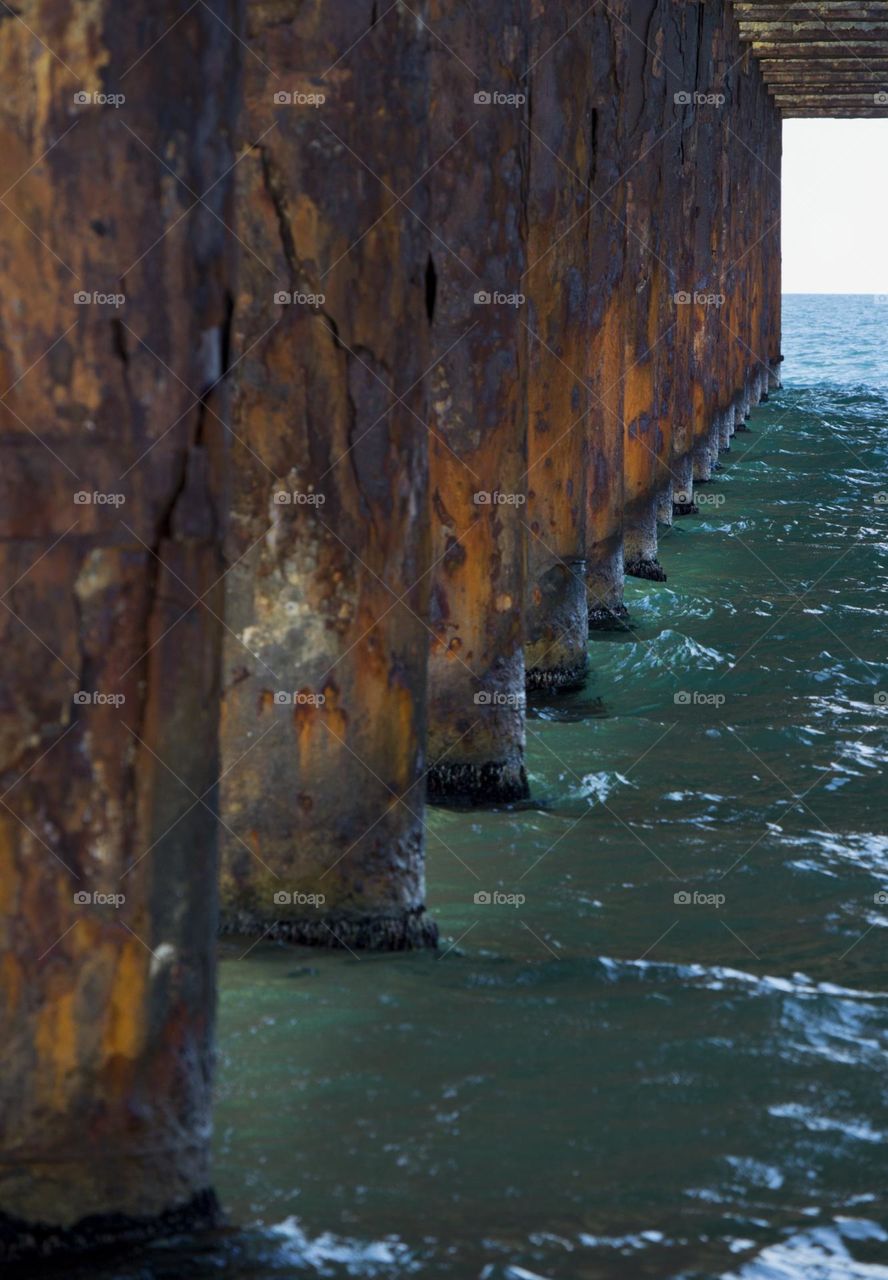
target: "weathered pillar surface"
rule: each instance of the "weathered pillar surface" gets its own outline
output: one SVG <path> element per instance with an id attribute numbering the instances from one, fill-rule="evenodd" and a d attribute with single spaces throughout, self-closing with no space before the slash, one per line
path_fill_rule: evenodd
<path id="1" fill-rule="evenodd" d="M 755 346 L 760 399 L 766 399 L 772 383 L 773 369 L 780 361 L 781 287 L 781 243 L 780 220 L 781 206 L 780 183 L 782 156 L 782 125 L 778 112 L 770 101 L 763 81 L 761 90 L 762 108 L 765 122 L 760 153 L 763 164 L 760 170 L 762 201 L 762 227 L 761 240 L 757 250 L 757 260 L 763 297 L 761 320 Z"/>
<path id="2" fill-rule="evenodd" d="M 732 434 L 743 431 L 753 405 L 758 402 L 771 365 L 772 327 L 775 318 L 779 330 L 780 247 L 779 232 L 779 166 L 781 131 L 779 113 L 766 89 L 758 62 L 747 54 L 732 25 L 726 42 L 731 84 L 731 131 L 726 162 L 729 186 L 724 199 L 730 211 L 725 252 L 728 305 L 725 318 L 729 372 L 720 402 L 721 446 L 729 449 Z"/>
<path id="3" fill-rule="evenodd" d="M 697 196 L 694 247 L 694 274 L 701 294 L 694 306 L 694 336 L 692 366 L 693 440 L 690 498 L 693 504 L 693 484 L 710 480 L 720 444 L 718 406 L 726 373 L 723 355 L 727 333 L 722 320 L 727 300 L 725 274 L 725 233 L 729 180 L 727 157 L 731 123 L 734 118 L 730 48 L 725 52 L 731 38 L 731 20 L 725 6 L 706 6 L 704 13 L 706 36 L 701 47 L 701 68 L 711 92 L 721 95 L 723 102 L 714 110 L 710 107 L 700 112 L 696 179 Z M 694 513 L 697 508 L 692 504 L 688 513 Z"/>
<path id="4" fill-rule="evenodd" d="M 692 370 L 693 434 L 692 478 L 698 481 L 709 481 L 721 451 L 730 450 L 733 434 L 746 430 L 745 420 L 765 389 L 774 341 L 779 346 L 779 302 L 780 278 L 779 198 L 780 116 L 767 92 L 757 62 L 745 54 L 729 9 L 713 5 L 704 10 L 704 31 L 699 68 L 709 65 L 713 89 L 726 97 L 717 113 L 707 112 L 697 142 L 698 198 L 696 203 L 695 278 L 705 300 L 717 302 L 695 310 Z"/>
<path id="5" fill-rule="evenodd" d="M 161 0 L 154 6 L 20 2 L 0 23 L 0 77 L 13 88 L 0 103 L 1 629 L 9 671 L 0 720 L 0 1028 L 6 1049 L 0 1116 L 0 1258 L 146 1236 L 213 1219 L 207 1150 L 214 1000 L 216 703 L 223 684 L 224 927 L 331 946 L 403 948 L 435 942 L 424 908 L 422 790 L 440 802 L 485 803 L 524 798 L 524 684 L 562 687 L 582 678 L 587 626 L 620 623 L 624 570 L 658 580 L 656 518 L 670 518 L 675 486 L 707 478 L 780 364 L 779 111 L 727 5 L 618 0 L 599 6 L 506 0 L 492 6 L 306 5 L 297 0 L 251 5 L 245 31 L 239 0 Z M 745 28 L 775 77 L 784 58 L 826 61 L 836 44 Z M 238 180 L 242 283 L 233 293 L 231 169 Z M 232 146 L 242 56 L 249 70 L 238 164 Z M 818 98 L 794 79 L 784 100 L 806 115 Z M 233 432 L 219 385 L 235 361 Z M 725 106 L 682 102 L 676 93 L 725 93 Z M 725 303 L 674 302 L 693 289 Z M 853 102 L 834 84 L 823 109 Z"/>
<path id="6" fill-rule="evenodd" d="M 672 525 L 676 500 L 685 499 L 691 475 L 690 453 L 693 430 L 691 403 L 692 349 L 695 306 L 700 296 L 694 273 L 694 230 L 698 199 L 697 148 L 702 116 L 716 108 L 709 100 L 712 91 L 707 75 L 705 28 L 707 13 L 694 6 L 673 7 L 671 22 L 677 27 L 680 44 L 680 64 L 669 63 L 673 71 L 667 87 L 667 104 L 673 109 L 672 126 L 663 138 L 665 154 L 665 180 L 663 221 L 664 243 L 660 251 L 669 264 L 669 295 L 666 299 L 666 315 L 672 327 L 662 341 L 671 356 L 671 375 L 666 386 L 662 415 L 665 426 L 663 477 L 655 490 L 655 516 L 657 525 Z M 681 82 L 675 79 L 681 68 Z"/>
<path id="7" fill-rule="evenodd" d="M 527 130 L 528 6 L 525 0 L 471 8 L 432 1 L 428 19 L 438 38 L 431 47 L 431 222 L 436 283 L 429 413 L 432 559 L 428 798 L 439 803 L 487 803 L 520 799 L 528 793 L 523 757 L 525 733 L 523 627 L 526 545 L 527 423 L 525 310 Z"/>
<path id="8" fill-rule="evenodd" d="M 133 9 L 104 0 L 85 6 L 24 3 L 0 25 L 0 78 L 15 89 L 0 101 L 0 358 L 2 642 L 8 679 L 3 690 L 0 824 L 3 1086 L 0 1104 L 0 1259 L 185 1228 L 213 1216 L 208 1151 L 215 930 L 215 820 L 204 798 L 215 783 L 221 594 L 220 497 L 225 436 L 216 384 L 224 372 L 230 252 L 228 182 L 232 109 L 237 91 L 238 6 L 220 1 L 188 9 L 167 0 Z"/>
<path id="9" fill-rule="evenodd" d="M 587 180 L 590 190 L 589 216 L 585 223 L 588 248 L 586 303 L 590 313 L 586 379 L 591 398 L 586 434 L 586 577 L 590 628 L 606 629 L 625 627 L 623 547 L 623 413 L 625 382 L 625 338 L 628 308 L 624 284 L 626 190 L 625 173 L 632 161 L 627 144 L 630 121 L 637 117 L 644 86 L 630 75 L 628 58 L 636 39 L 630 30 L 631 0 L 618 0 L 606 6 L 596 6 L 589 16 L 589 93 L 591 102 L 592 150 Z"/>
<path id="10" fill-rule="evenodd" d="M 679 24 L 673 21 L 673 7 L 662 0 L 646 0 L 632 6 L 632 25 L 637 38 L 629 57 L 643 85 L 642 103 L 630 132 L 630 157 L 646 157 L 626 171 L 626 262 L 623 287 L 630 313 L 627 326 L 624 416 L 624 472 L 625 494 L 624 557 L 627 574 L 657 581 L 665 580 L 665 574 L 657 559 L 657 494 L 668 482 L 671 446 L 674 364 L 676 337 L 675 298 L 675 250 L 670 238 L 678 186 L 681 104 L 676 102 L 675 68 L 683 66 Z"/>
<path id="11" fill-rule="evenodd" d="M 586 443 L 593 400 L 587 382 L 588 351 L 593 338 L 593 291 L 589 287 L 589 244 L 607 216 L 595 200 L 587 181 L 595 160 L 594 72 L 590 74 L 590 49 L 596 48 L 597 27 L 606 20 L 602 8 L 591 13 L 580 3 L 550 3 L 538 5 L 532 22 L 529 83 L 534 105 L 530 146 L 530 183 L 528 201 L 528 265 L 525 290 L 528 297 L 528 467 L 527 482 L 528 578 L 525 648 L 528 689 L 567 690 L 583 683 L 587 669 L 588 616 L 585 569 Z"/>
<path id="12" fill-rule="evenodd" d="M 676 408 L 673 437 L 672 508 L 674 517 L 697 514 L 693 491 L 695 462 L 703 438 L 708 444 L 712 403 L 717 377 L 715 351 L 721 295 L 720 262 L 713 240 L 716 225 L 721 216 L 717 143 L 727 114 L 725 85 L 717 70 L 724 15 L 718 5 L 682 9 L 686 22 L 699 23 L 694 50 L 694 73 L 685 92 L 694 94 L 685 107 L 681 145 L 683 158 L 681 215 L 683 231 L 677 232 L 677 247 L 680 257 L 677 321 Z"/>
<path id="13" fill-rule="evenodd" d="M 319 9 L 293 3 L 248 8 L 245 107 L 240 136 L 249 153 L 238 167 L 239 230 L 246 247 L 234 322 L 233 354 L 238 363 L 233 425 L 236 433 L 223 713 L 223 927 L 329 946 L 400 948 L 434 943 L 436 930 L 424 915 L 422 785 L 426 712 L 428 545 L 424 531 L 427 473 L 424 372 L 428 363 L 428 331 L 435 293 L 422 174 L 427 167 L 427 33 L 411 11 L 396 6 L 371 28 L 359 0 Z"/>
<path id="14" fill-rule="evenodd" d="M 724 264 L 726 302 L 723 317 L 728 339 L 729 369 L 719 404 L 721 452 L 729 452 L 738 419 L 744 420 L 744 389 L 750 360 L 749 321 L 753 297 L 749 285 L 750 264 L 755 254 L 746 251 L 754 241 L 754 214 L 760 182 L 759 174 L 751 171 L 757 160 L 750 150 L 758 145 L 754 133 L 755 87 L 749 58 L 732 69 L 730 178 L 731 186 L 727 216 L 728 238 Z M 729 48 L 733 57 L 740 55 L 735 38 Z"/>

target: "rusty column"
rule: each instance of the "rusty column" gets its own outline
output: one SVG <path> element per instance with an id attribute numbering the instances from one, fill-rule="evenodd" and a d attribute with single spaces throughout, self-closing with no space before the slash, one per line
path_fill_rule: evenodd
<path id="1" fill-rule="evenodd" d="M 767 111 L 768 96 L 757 67 L 752 59 L 755 69 L 755 119 L 754 136 L 759 178 L 753 210 L 753 240 L 750 245 L 748 275 L 748 314 L 747 318 L 748 368 L 745 391 L 744 420 L 737 423 L 736 431 L 746 431 L 745 422 L 761 397 L 761 374 L 766 365 L 766 350 L 762 343 L 766 301 L 762 270 L 765 252 L 764 238 L 766 234 L 767 198 L 770 179 L 767 151 L 769 121 Z"/>
<path id="2" fill-rule="evenodd" d="M 587 382 L 588 355 L 593 339 L 594 289 L 590 287 L 590 243 L 608 216 L 596 202 L 587 179 L 596 161 L 595 68 L 590 72 L 590 49 L 594 60 L 598 30 L 607 21 L 603 7 L 591 12 L 579 1 L 567 5 L 551 2 L 537 6 L 531 27 L 530 86 L 534 107 L 530 141 L 530 185 L 527 217 L 529 232 L 526 290 L 528 297 L 528 464 L 527 487 L 528 575 L 525 651 L 527 689 L 565 690 L 583 683 L 587 667 L 588 611 L 586 596 L 586 441 L 594 400 Z"/>
<path id="3" fill-rule="evenodd" d="M 396 6 L 368 28 L 366 6 L 355 0 L 317 10 L 294 1 L 270 11 L 255 5 L 248 9 L 245 108 L 240 133 L 246 156 L 238 167 L 239 230 L 245 247 L 232 350 L 236 364 L 235 451 L 223 713 L 223 928 L 333 947 L 397 949 L 434 944 L 437 932 L 424 913 L 423 787 L 427 654 L 428 541 L 425 530 L 427 470 L 425 372 L 435 291 L 423 173 L 427 167 L 427 32 L 411 11 Z"/>
<path id="4" fill-rule="evenodd" d="M 760 160 L 760 183 L 756 211 L 756 245 L 751 251 L 751 270 L 753 279 L 754 303 L 751 317 L 749 342 L 752 350 L 749 384 L 749 410 L 757 406 L 767 389 L 768 355 L 767 331 L 769 298 L 766 276 L 769 225 L 770 191 L 773 175 L 770 169 L 770 147 L 771 121 L 767 91 L 759 73 L 756 94 L 757 118 L 756 135 L 758 143 L 757 154 Z"/>
<path id="5" fill-rule="evenodd" d="M 782 278 L 781 195 L 782 155 L 782 120 L 779 110 L 768 103 L 770 121 L 766 145 L 766 157 L 768 166 L 766 232 L 764 242 L 765 260 L 765 285 L 768 301 L 762 352 L 768 368 L 764 371 L 763 386 L 766 394 L 772 387 L 772 370 L 779 365 L 781 358 Z"/>
<path id="6" fill-rule="evenodd" d="M 743 61 L 728 71 L 732 84 L 727 157 L 729 188 L 727 192 L 724 217 L 726 232 L 723 242 L 722 266 L 725 301 L 720 314 L 726 346 L 727 364 L 716 410 L 718 453 L 728 452 L 734 432 L 739 393 L 747 360 L 742 345 L 742 313 L 746 300 L 743 286 L 745 275 L 743 268 L 747 259 L 741 257 L 747 247 L 744 227 L 748 220 L 748 212 L 754 193 L 750 190 L 747 139 L 748 94 L 745 90 Z M 727 53 L 732 62 L 740 55 L 738 35 L 734 34 L 727 46 Z"/>
<path id="7" fill-rule="evenodd" d="M 772 234 L 768 220 L 776 221 L 767 194 L 776 176 L 770 164 L 770 142 L 779 127 L 776 110 L 767 92 L 757 62 L 737 39 L 735 59 L 739 58 L 734 73 L 736 96 L 731 202 L 733 218 L 733 246 L 728 264 L 730 301 L 726 325 L 732 345 L 732 374 L 722 415 L 720 444 L 728 450 L 733 433 L 744 430 L 752 405 L 758 401 L 763 372 L 768 367 L 762 344 L 765 303 L 762 270 L 768 236 Z"/>
<path id="8" fill-rule="evenodd" d="M 527 457 L 526 190 L 530 134 L 525 126 L 530 65 L 528 3 L 514 0 L 473 9 L 432 0 L 429 20 L 437 38 L 431 46 L 431 212 L 435 291 L 429 417 L 432 559 L 428 798 L 437 803 L 485 804 L 526 797 L 523 620 L 525 586 Z"/>
<path id="9" fill-rule="evenodd" d="M 744 72 L 741 76 L 741 101 L 743 112 L 743 131 L 748 149 L 745 158 L 745 190 L 741 205 L 743 217 L 735 267 L 736 275 L 735 296 L 738 302 L 737 321 L 738 375 L 733 408 L 734 415 L 730 430 L 732 435 L 743 428 L 751 410 L 751 383 L 756 364 L 756 356 L 753 336 L 758 305 L 755 275 L 755 265 L 759 250 L 762 197 L 767 175 L 759 156 L 762 147 L 764 131 L 759 108 L 761 85 L 757 64 L 750 54 L 741 63 Z"/>
<path id="10" fill-rule="evenodd" d="M 684 69 L 679 24 L 672 21 L 672 6 L 664 0 L 645 0 L 632 6 L 631 20 L 636 39 L 630 52 L 630 75 L 641 85 L 641 102 L 630 137 L 628 161 L 637 160 L 626 173 L 626 261 L 622 296 L 630 314 L 626 332 L 624 423 L 624 472 L 625 494 L 624 557 L 627 575 L 664 582 L 665 574 L 657 559 L 657 518 L 660 494 L 669 484 L 676 329 L 675 304 L 675 248 L 669 236 L 677 191 L 682 103 L 676 96 L 686 90 L 675 78 Z"/>
<path id="11" fill-rule="evenodd" d="M 711 128 L 708 123 L 717 107 L 718 94 L 712 83 L 708 59 L 712 6 L 702 9 L 684 6 L 678 15 L 682 24 L 682 65 L 688 70 L 682 86 L 672 96 L 679 95 L 677 191 L 668 203 L 670 255 L 675 264 L 673 304 L 675 357 L 671 404 L 666 411 L 671 424 L 671 458 L 667 484 L 658 497 L 658 524 L 671 524 L 674 516 L 693 512 L 692 454 L 694 441 L 694 345 L 699 313 L 705 312 L 708 298 L 707 281 L 700 273 L 697 240 L 699 228 L 705 225 L 702 206 L 708 205 L 705 183 L 700 180 L 700 166 L 707 158 L 706 141 Z"/>
<path id="12" fill-rule="evenodd" d="M 628 11 L 622 1 L 608 7 L 538 5 L 532 27 L 531 84 L 534 106 L 531 130 L 528 273 L 529 290 L 528 461 L 529 583 L 526 649 L 529 688 L 569 688 L 581 681 L 587 665 L 587 625 L 621 625 L 622 608 L 622 322 L 618 292 L 623 258 L 619 89 Z"/>
<path id="13" fill-rule="evenodd" d="M 764 111 L 766 95 L 754 58 L 750 58 L 754 75 L 750 75 L 753 117 L 749 140 L 755 145 L 756 157 L 750 157 L 755 169 L 750 178 L 754 184 L 751 202 L 748 249 L 744 263 L 746 280 L 745 289 L 744 339 L 746 346 L 746 370 L 740 408 L 735 420 L 735 433 L 742 433 L 748 430 L 746 423 L 759 399 L 760 339 L 764 299 L 761 284 L 762 238 L 764 234 L 764 217 L 769 173 L 765 168 L 766 121 Z"/>
<path id="14" fill-rule="evenodd" d="M 723 321 L 728 298 L 725 271 L 728 248 L 728 211 L 731 187 L 730 156 L 731 130 L 734 122 L 735 67 L 732 41 L 737 41 L 729 11 L 724 5 L 708 7 L 706 20 L 710 33 L 705 65 L 712 89 L 725 98 L 718 111 L 705 113 L 705 159 L 698 169 L 699 198 L 698 231 L 695 250 L 696 271 L 705 294 L 703 303 L 695 308 L 694 389 L 694 443 L 692 478 L 694 482 L 709 482 L 718 459 L 721 435 L 720 399 L 724 391 L 728 334 Z M 714 305 L 705 305 L 710 297 L 716 300 Z"/>
<path id="15" fill-rule="evenodd" d="M 208 1158 L 216 925 L 215 817 L 207 800 L 216 782 L 225 431 L 218 383 L 225 373 L 232 242 L 228 175 L 238 73 L 239 8 L 234 2 L 46 5 L 24 0 L 0 27 L 0 74 L 17 91 L 0 104 L 0 416 L 4 440 L 2 521 L 3 591 L 0 619 L 7 670 L 17 675 L 4 689 L 0 829 L 4 1070 L 0 1175 L 0 1255 L 5 1261 L 188 1229 L 215 1217 Z"/>
<path id="16" fill-rule="evenodd" d="M 697 36 L 696 77 L 692 128 L 682 141 L 686 160 L 686 201 L 683 212 L 687 248 L 686 271 L 681 287 L 687 299 L 679 314 L 679 322 L 685 319 L 690 329 L 686 339 L 687 365 L 687 387 L 684 395 L 686 425 L 676 422 L 673 503 L 674 516 L 697 514 L 694 502 L 694 477 L 701 451 L 707 460 L 713 408 L 718 386 L 717 343 L 721 297 L 719 229 L 723 215 L 720 188 L 719 146 L 728 113 L 726 87 L 720 74 L 719 59 L 725 14 L 717 5 L 706 5 L 684 11 L 699 24 Z"/>
<path id="17" fill-rule="evenodd" d="M 625 628 L 627 612 L 623 602 L 624 578 L 623 551 L 624 484 L 623 410 L 626 372 L 625 339 L 629 309 L 624 284 L 626 196 L 626 171 L 636 158 L 629 152 L 629 125 L 638 111 L 644 86 L 632 76 L 639 68 L 628 59 L 635 54 L 635 37 L 630 30 L 631 0 L 617 0 L 606 6 L 597 6 L 590 15 L 589 88 L 593 136 L 589 175 L 590 207 L 587 223 L 588 279 L 585 304 L 590 312 L 586 379 L 591 398 L 586 434 L 586 529 L 587 593 L 590 627 L 598 631 Z"/>

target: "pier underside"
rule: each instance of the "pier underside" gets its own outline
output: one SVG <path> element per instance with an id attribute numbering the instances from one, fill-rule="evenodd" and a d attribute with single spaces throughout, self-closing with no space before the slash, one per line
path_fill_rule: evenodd
<path id="1" fill-rule="evenodd" d="M 825 0 L 787 5 L 775 1 L 738 0 L 733 6 L 742 41 L 749 46 L 760 67 L 765 84 L 785 118 L 876 118 L 888 116 L 888 6 L 884 3 L 858 3 L 854 0 Z"/>

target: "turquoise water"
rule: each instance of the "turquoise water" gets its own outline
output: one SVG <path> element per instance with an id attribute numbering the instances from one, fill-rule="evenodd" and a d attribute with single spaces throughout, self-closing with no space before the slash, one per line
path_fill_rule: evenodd
<path id="1" fill-rule="evenodd" d="M 446 1277 L 450 1280 L 862 1280 L 888 1277 L 886 1168 L 888 840 L 882 771 L 888 736 L 888 660 L 884 603 L 888 569 L 888 311 L 870 298 L 786 297 L 784 390 L 754 412 L 749 433 L 737 436 L 700 512 L 664 535 L 660 552 L 669 583 L 629 585 L 634 630 L 593 640 L 593 676 L 585 692 L 534 707 L 528 742 L 534 806 L 487 814 L 430 813 L 428 899 L 445 937 L 439 955 L 353 957 L 266 946 L 223 961 L 215 1184 L 239 1233 L 151 1248 L 112 1271 L 119 1277 Z M 524 896 L 519 903 L 475 903 L 482 891 Z"/>

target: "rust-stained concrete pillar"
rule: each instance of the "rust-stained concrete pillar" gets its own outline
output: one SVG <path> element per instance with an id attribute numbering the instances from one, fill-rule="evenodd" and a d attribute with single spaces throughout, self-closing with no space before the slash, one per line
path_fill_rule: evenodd
<path id="1" fill-rule="evenodd" d="M 0 818 L 3 1085 L 1 1106 L 0 1258 L 8 1260 L 189 1229 L 215 1216 L 208 1160 L 216 918 L 215 817 L 206 799 L 215 785 L 221 598 L 224 453 L 227 447 L 218 383 L 224 373 L 231 252 L 229 182 L 240 20 L 237 3 L 49 5 L 24 0 L 0 22 L 0 74 L 9 91 L 0 105 L 0 415 L 4 440 L 0 518 L 3 566 L 0 623 L 8 680 L 4 689 Z"/>
<path id="2" fill-rule="evenodd" d="M 530 182 L 527 219 L 529 232 L 526 292 L 528 299 L 528 474 L 527 478 L 528 576 L 525 651 L 527 689 L 564 690 L 582 684 L 587 670 L 588 612 L 586 597 L 586 445 L 590 416 L 597 404 L 587 383 L 587 363 L 593 336 L 594 291 L 590 277 L 589 244 L 609 215 L 597 205 L 588 180 L 595 162 L 594 70 L 590 72 L 590 55 L 606 16 L 602 7 L 590 14 L 584 3 L 549 3 L 537 5 L 531 27 L 529 88 L 535 102 L 530 147 Z"/>
<path id="3" fill-rule="evenodd" d="M 765 382 L 770 365 L 772 313 L 775 308 L 774 278 L 779 292 L 779 160 L 781 127 L 778 110 L 768 93 L 758 64 L 734 32 L 728 46 L 733 91 L 730 148 L 730 189 L 726 202 L 730 210 L 726 268 L 730 301 L 726 322 L 730 345 L 729 374 L 725 388 L 725 418 L 722 434 L 722 446 L 729 449 L 731 435 L 744 429 L 752 408 L 767 389 Z M 779 317 L 779 293 L 775 310 Z"/>
<path id="4" fill-rule="evenodd" d="M 587 626 L 622 625 L 622 380 L 624 376 L 619 288 L 624 250 L 620 84 L 625 53 L 627 4 L 606 6 L 544 4 L 534 9 L 530 86 L 535 106 L 531 126 L 528 271 L 530 314 L 528 465 L 529 581 L 526 650 L 529 687 L 572 687 L 585 672 Z"/>
<path id="5" fill-rule="evenodd" d="M 743 349 L 744 263 L 743 255 L 748 246 L 743 231 L 753 193 L 748 185 L 746 110 L 748 98 L 744 82 L 746 78 L 737 31 L 726 11 L 728 30 L 724 52 L 728 115 L 724 159 L 726 181 L 722 191 L 722 232 L 720 246 L 722 289 L 725 300 L 719 315 L 724 354 L 713 415 L 713 469 L 720 469 L 719 455 L 729 451 L 735 425 L 738 393 L 746 366 L 746 354 Z"/>
<path id="6" fill-rule="evenodd" d="M 657 515 L 659 494 L 670 482 L 674 363 L 676 350 L 675 281 L 676 250 L 671 237 L 679 188 L 681 128 L 682 86 L 675 81 L 676 69 L 684 67 L 680 24 L 674 21 L 673 7 L 662 0 L 642 0 L 631 7 L 631 23 L 635 38 L 629 51 L 630 78 L 638 78 L 640 102 L 631 126 L 626 183 L 626 260 L 623 285 L 624 305 L 628 307 L 624 415 L 624 474 L 625 492 L 624 557 L 626 574 L 655 581 L 665 581 L 665 573 L 657 558 Z"/>
<path id="7" fill-rule="evenodd" d="M 725 98 L 718 111 L 706 113 L 707 124 L 711 124 L 706 168 L 698 171 L 704 224 L 708 229 L 708 242 L 699 241 L 698 269 L 707 276 L 707 296 L 716 296 L 718 305 L 706 305 L 701 309 L 699 334 L 696 350 L 699 384 L 695 414 L 694 481 L 709 481 L 718 465 L 728 374 L 728 354 L 733 344 L 726 321 L 730 303 L 729 269 L 731 244 L 732 162 L 736 113 L 736 85 L 739 54 L 736 26 L 726 5 L 705 7 L 705 22 L 713 27 L 709 45 L 708 70 L 713 90 Z"/>
<path id="8" fill-rule="evenodd" d="M 701 318 L 718 303 L 712 282 L 713 260 L 709 243 L 702 252 L 699 237 L 708 235 L 717 196 L 708 167 L 714 123 L 723 107 L 725 98 L 713 75 L 712 49 L 716 25 L 716 7 L 683 6 L 673 11 L 672 20 L 680 24 L 681 45 L 680 60 L 669 64 L 672 98 L 677 110 L 677 126 L 667 139 L 674 156 L 669 168 L 674 187 L 667 195 L 664 213 L 667 242 L 664 254 L 673 267 L 675 286 L 672 303 L 674 361 L 665 414 L 670 436 L 667 482 L 657 495 L 657 524 L 670 525 L 675 515 L 693 514 L 693 457 L 695 442 L 695 407 L 701 390 L 696 349 L 701 330 Z M 681 81 L 675 80 L 681 68 L 684 72 Z"/>
<path id="9" fill-rule="evenodd" d="M 771 108 L 772 122 L 768 130 L 766 146 L 766 157 L 768 168 L 767 195 L 767 231 L 764 242 L 765 258 L 765 287 L 768 299 L 766 322 L 764 327 L 762 356 L 765 363 L 763 386 L 765 393 L 780 386 L 779 370 L 781 347 L 782 276 L 781 265 L 782 243 L 780 214 L 781 206 L 782 122 L 776 109 Z"/>
<path id="10" fill-rule="evenodd" d="M 698 513 L 693 500 L 693 482 L 709 480 L 717 446 L 717 426 L 715 415 L 721 375 L 719 352 L 722 329 L 721 314 L 724 305 L 722 237 L 724 214 L 723 198 L 725 178 L 723 162 L 724 141 L 730 121 L 730 83 L 726 82 L 722 53 L 726 27 L 724 8 L 716 4 L 696 8 L 702 24 L 697 59 L 697 92 L 704 96 L 695 103 L 696 138 L 694 152 L 694 170 L 690 180 L 693 191 L 693 278 L 695 291 L 690 305 L 692 316 L 690 399 L 689 411 L 692 422 L 689 456 L 681 463 L 683 486 L 675 513 L 682 515 Z"/>
<path id="11" fill-rule="evenodd" d="M 779 258 L 780 246 L 780 149 L 782 137 L 781 123 L 764 83 L 760 76 L 759 98 L 760 172 L 761 183 L 758 214 L 759 222 L 754 262 L 756 277 L 757 305 L 751 339 L 755 357 L 751 380 L 751 404 L 755 406 L 767 397 L 772 344 L 773 309 L 775 304 L 773 280 L 777 280 L 776 304 L 779 312 L 780 266 Z"/>
<path id="12" fill-rule="evenodd" d="M 758 359 L 756 332 L 761 303 L 757 275 L 757 266 L 761 252 L 763 194 L 768 176 L 764 166 L 765 123 L 762 113 L 763 88 L 757 62 L 748 54 L 742 63 L 741 94 L 745 120 L 744 134 L 748 149 L 745 159 L 745 197 L 741 204 L 743 218 L 740 235 L 742 248 L 738 248 L 735 291 L 740 303 L 737 334 L 740 362 L 733 407 L 732 435 L 745 429 L 745 423 L 751 412 L 751 383 Z"/>
<path id="13" fill-rule="evenodd" d="M 707 417 L 709 424 L 708 440 L 704 437 L 695 456 L 695 477 L 704 481 L 720 468 L 719 453 L 729 452 L 737 423 L 745 418 L 743 394 L 749 360 L 747 330 L 748 305 L 747 286 L 748 258 L 755 252 L 749 232 L 756 188 L 750 179 L 747 118 L 754 93 L 749 69 L 730 10 L 724 7 L 720 14 L 722 29 L 716 53 L 716 76 L 722 83 L 726 101 L 722 114 L 717 163 L 719 188 L 717 221 L 713 239 L 719 277 L 720 302 L 714 339 L 717 376 Z"/>
<path id="14" fill-rule="evenodd" d="M 245 107 L 240 133 L 247 154 L 238 167 L 239 231 L 245 246 L 234 324 L 233 357 L 236 361 L 235 445 L 223 717 L 223 927 L 318 945 L 398 949 L 434 943 L 436 930 L 424 914 L 423 793 L 428 586 L 426 399 L 429 324 L 435 297 L 423 174 L 427 166 L 428 33 L 411 10 L 393 6 L 372 26 L 360 0 L 318 8 L 293 3 L 248 7 Z"/>
<path id="15" fill-rule="evenodd" d="M 606 6 L 595 6 L 586 21 L 591 25 L 589 83 L 591 102 L 592 148 L 588 178 L 591 198 L 588 226 L 588 285 L 585 303 L 589 310 L 587 383 L 592 397 L 587 427 L 586 492 L 586 572 L 590 627 L 600 631 L 626 627 L 627 611 L 623 603 L 624 442 L 623 417 L 626 372 L 625 341 L 629 310 L 624 282 L 626 193 L 625 173 L 634 158 L 629 155 L 629 123 L 637 112 L 643 86 L 630 76 L 629 55 L 637 42 L 630 28 L 631 0 L 617 0 Z"/>
<path id="16" fill-rule="evenodd" d="M 431 47 L 431 209 L 435 290 L 429 411 L 432 559 L 428 798 L 437 803 L 478 804 L 512 801 L 526 797 L 523 619 L 525 585 L 527 453 L 526 209 L 529 136 L 526 125 L 529 61 L 529 4 L 519 0 L 472 8 L 431 0 L 428 20 L 437 37 Z"/>
<path id="17" fill-rule="evenodd" d="M 679 6 L 649 0 L 631 8 L 635 34 L 622 101 L 627 110 L 626 261 L 622 291 L 628 330 L 625 359 L 625 571 L 657 580 L 663 577 L 657 558 L 657 525 L 677 514 L 693 514 L 693 483 L 708 480 L 761 395 L 762 363 L 770 365 L 774 327 L 779 330 L 779 240 L 774 232 L 779 213 L 779 114 L 764 85 L 759 66 L 742 45 L 732 11 L 727 5 Z"/>

